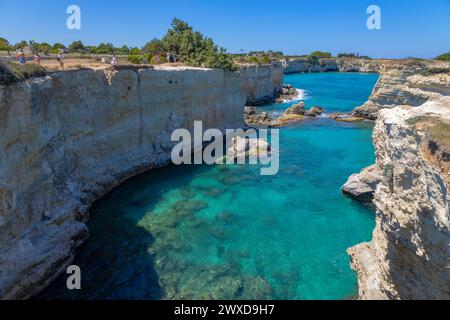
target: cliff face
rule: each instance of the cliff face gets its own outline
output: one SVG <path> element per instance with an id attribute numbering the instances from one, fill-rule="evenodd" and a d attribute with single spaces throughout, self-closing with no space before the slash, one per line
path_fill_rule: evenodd
<path id="1" fill-rule="evenodd" d="M 357 72 L 376 73 L 380 72 L 382 64 L 381 62 L 374 60 L 354 59 L 340 58 L 320 59 L 316 62 L 312 62 L 306 58 L 300 58 L 283 61 L 283 63 L 285 74 L 297 73 L 320 72 Z"/>
<path id="2" fill-rule="evenodd" d="M 170 135 L 175 128 L 192 128 L 194 120 L 203 120 L 205 128 L 242 128 L 245 99 L 240 86 L 240 74 L 214 70 L 193 69 L 177 70 L 139 70 L 62 72 L 43 78 L 7 86 L 0 86 L 0 198 L 0 298 L 26 298 L 42 289 L 70 263 L 75 249 L 88 237 L 88 230 L 85 224 L 88 218 L 88 207 L 98 198 L 124 180 L 147 169 L 159 167 L 169 162 L 171 149 Z"/>
<path id="3" fill-rule="evenodd" d="M 445 97 L 437 100 L 428 102 L 419 107 L 404 106 L 380 111 L 374 133 L 374 141 L 376 148 L 377 166 L 383 173 L 383 178 L 376 189 L 374 202 L 377 210 L 376 225 L 372 241 L 349 249 L 349 253 L 352 259 L 352 267 L 358 272 L 360 295 L 360 299 L 450 299 L 450 242 L 449 223 L 450 215 L 449 186 L 450 178 L 449 169 L 450 153 L 441 147 L 439 139 L 448 139 L 450 135 L 450 99 Z M 438 140 L 433 140 L 424 128 L 436 122 L 441 123 L 437 130 Z"/>
<path id="4" fill-rule="evenodd" d="M 246 96 L 247 102 L 246 104 L 250 106 L 264 104 L 273 101 L 275 98 L 281 91 L 283 87 L 284 71 L 281 65 L 275 63 L 271 65 L 264 65 L 260 66 L 256 65 L 245 66 L 240 69 L 241 79 L 241 87 Z"/>
<path id="5" fill-rule="evenodd" d="M 450 72 L 439 72 L 443 69 L 450 69 L 450 64 L 446 63 L 431 63 L 408 61 L 410 62 L 390 62 L 384 63 L 380 71 L 381 76 L 374 90 L 367 103 L 362 106 L 355 109 L 353 113 L 354 116 L 375 120 L 378 116 L 380 110 L 386 108 L 392 108 L 401 105 L 419 106 L 429 100 L 437 99 L 443 95 L 450 95 Z"/>

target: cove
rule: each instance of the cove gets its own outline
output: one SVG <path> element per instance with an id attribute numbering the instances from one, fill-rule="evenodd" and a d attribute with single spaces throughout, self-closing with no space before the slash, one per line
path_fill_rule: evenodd
<path id="1" fill-rule="evenodd" d="M 346 249 L 358 243 L 370 240 L 374 224 L 374 212 L 369 208 L 356 203 L 341 194 L 340 188 L 351 174 L 374 162 L 374 152 L 371 139 L 372 125 L 367 123 L 342 123 L 323 117 L 302 122 L 280 129 L 280 173 L 275 176 L 261 176 L 259 166 L 172 166 L 140 175 L 117 188 L 92 207 L 90 223 L 91 237 L 77 253 L 74 263 L 82 268 L 82 291 L 67 291 L 65 274 L 56 280 L 38 299 L 345 299 L 354 297 L 357 292 L 357 278 L 350 268 Z M 327 113 L 349 111 L 367 100 L 378 78 L 377 74 L 341 73 L 318 73 L 314 74 L 295 74 L 286 76 L 285 82 L 304 90 L 304 97 L 307 108 L 318 105 L 324 108 Z M 279 114 L 294 102 L 264 106 L 260 109 Z"/>

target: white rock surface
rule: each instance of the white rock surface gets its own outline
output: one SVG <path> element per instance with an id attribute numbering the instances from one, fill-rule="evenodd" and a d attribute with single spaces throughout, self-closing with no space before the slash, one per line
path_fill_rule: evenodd
<path id="1" fill-rule="evenodd" d="M 400 105 L 420 106 L 427 101 L 439 99 L 443 95 L 450 95 L 450 73 L 433 73 L 434 70 L 445 68 L 450 69 L 450 64 L 443 62 L 416 62 L 412 61 L 408 62 L 403 61 L 395 62 L 385 63 L 381 69 L 381 76 L 368 101 L 362 106 L 354 109 L 353 116 L 375 120 L 378 116 L 379 111 L 383 109 L 396 107 Z"/>
<path id="2" fill-rule="evenodd" d="M 348 181 L 346 183 L 342 188 L 343 193 L 359 201 L 366 203 L 372 202 L 377 185 L 381 182 L 382 178 L 382 171 L 375 165 L 363 169 L 359 174 L 355 174 L 349 177 Z"/>
<path id="3" fill-rule="evenodd" d="M 450 299 L 450 232 L 449 228 L 450 208 L 449 187 L 447 183 L 449 173 L 434 165 L 429 159 L 426 152 L 427 146 L 424 133 L 412 128 L 407 120 L 419 116 L 436 117 L 446 122 L 450 122 L 450 98 L 445 97 L 435 101 L 430 101 L 419 107 L 404 106 L 381 111 L 374 132 L 374 141 L 376 148 L 377 166 L 384 169 L 384 177 L 376 190 L 374 202 L 377 208 L 376 225 L 372 241 L 349 249 L 353 268 L 358 272 L 360 299 Z"/>

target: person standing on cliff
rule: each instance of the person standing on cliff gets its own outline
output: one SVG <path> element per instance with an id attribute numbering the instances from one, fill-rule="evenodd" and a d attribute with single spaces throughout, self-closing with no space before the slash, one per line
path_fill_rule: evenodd
<path id="1" fill-rule="evenodd" d="M 41 62 L 41 58 L 39 54 L 39 53 L 36 52 L 34 55 L 34 61 L 36 64 L 40 64 Z"/>
<path id="2" fill-rule="evenodd" d="M 16 57 L 19 63 L 22 64 L 26 64 L 26 57 L 24 51 L 24 50 L 22 47 L 17 54 Z"/>
<path id="3" fill-rule="evenodd" d="M 117 58 L 115 54 L 114 54 L 111 61 L 111 66 L 114 67 L 118 64 Z"/>
<path id="4" fill-rule="evenodd" d="M 65 68 L 64 67 L 63 55 L 60 53 L 58 53 L 57 58 L 57 62 L 58 60 L 61 69 Z"/>

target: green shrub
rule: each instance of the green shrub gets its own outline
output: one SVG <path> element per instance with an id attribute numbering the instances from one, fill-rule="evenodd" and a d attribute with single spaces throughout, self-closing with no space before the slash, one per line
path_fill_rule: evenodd
<path id="1" fill-rule="evenodd" d="M 385 179 L 390 189 L 392 190 L 394 185 L 394 165 L 390 163 L 386 164 L 385 164 L 383 168 L 383 176 Z"/>
<path id="2" fill-rule="evenodd" d="M 312 52 L 309 56 L 309 57 L 324 58 L 332 58 L 332 54 L 328 52 L 316 51 Z"/>
<path id="3" fill-rule="evenodd" d="M 450 61 L 450 52 L 443 54 L 437 57 L 436 60 Z"/>
<path id="4" fill-rule="evenodd" d="M 319 63 L 320 59 L 316 56 L 313 56 L 311 55 L 307 57 L 307 60 L 309 64 L 314 65 Z"/>
<path id="5" fill-rule="evenodd" d="M 352 53 L 341 53 L 336 56 L 339 58 L 357 58 L 356 54 Z"/>
<path id="6" fill-rule="evenodd" d="M 129 55 L 128 57 L 128 61 L 134 64 L 143 64 L 149 61 L 147 60 L 146 62 L 146 58 L 142 55 Z"/>
<path id="7" fill-rule="evenodd" d="M 5 61 L 0 59 L 0 84 L 5 85 L 13 83 L 22 81 L 34 77 L 41 77 L 47 74 L 45 69 L 41 65 L 31 63 L 22 65 L 14 62 Z"/>

